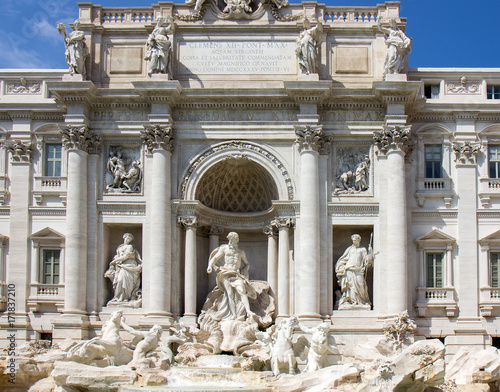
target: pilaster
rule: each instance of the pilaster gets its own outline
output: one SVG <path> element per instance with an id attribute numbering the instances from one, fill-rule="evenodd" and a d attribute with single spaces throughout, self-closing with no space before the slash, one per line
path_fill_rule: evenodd
<path id="1" fill-rule="evenodd" d="M 278 229 L 278 239 L 279 243 L 278 248 L 278 270 L 277 313 L 279 318 L 285 318 L 290 316 L 290 258 L 289 254 L 290 248 L 290 244 L 289 240 L 290 236 L 290 231 L 293 227 L 295 220 L 291 218 L 282 217 L 275 220 L 275 224 Z"/>
<path id="2" fill-rule="evenodd" d="M 274 219 L 270 224 L 263 229 L 264 234 L 268 237 L 267 258 L 267 281 L 272 291 L 276 297 L 278 293 L 278 278 L 279 274 L 278 269 L 278 247 L 276 239 L 277 231 L 277 223 Z"/>
<path id="3" fill-rule="evenodd" d="M 178 217 L 178 224 L 185 229 L 184 283 L 184 314 L 183 321 L 188 325 L 196 325 L 197 312 L 196 311 L 197 289 L 197 264 L 196 233 L 198 222 L 196 216 L 191 216 L 187 217 Z"/>
<path id="4" fill-rule="evenodd" d="M 6 148 L 10 153 L 11 158 L 10 179 L 11 184 L 10 209 L 10 232 L 9 255 L 7 269 L 8 273 L 6 283 L 15 285 L 15 319 L 16 339 L 23 342 L 28 338 L 27 331 L 29 320 L 28 316 L 27 299 L 29 291 L 29 280 L 30 272 L 27 239 L 31 233 L 29 212 L 30 200 L 30 180 L 31 176 L 33 144 L 28 140 L 16 140 L 6 143 Z"/>

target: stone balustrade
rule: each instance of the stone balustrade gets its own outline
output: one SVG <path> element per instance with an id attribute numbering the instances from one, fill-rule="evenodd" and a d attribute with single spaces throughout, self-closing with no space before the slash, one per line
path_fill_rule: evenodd
<path id="1" fill-rule="evenodd" d="M 34 312 L 39 311 L 41 305 L 51 305 L 56 307 L 57 311 L 61 312 L 64 306 L 64 296 L 65 288 L 64 284 L 51 284 L 35 283 L 31 283 L 30 290 L 30 294 L 28 300 L 27 299 L 29 309 Z"/>
<path id="2" fill-rule="evenodd" d="M 325 22 L 338 23 L 368 23 L 375 24 L 379 15 L 378 7 L 363 7 L 348 9 L 343 8 L 339 7 L 325 7 L 324 14 L 324 18 Z"/>
<path id="3" fill-rule="evenodd" d="M 456 292 L 454 287 L 437 288 L 423 287 L 419 287 L 417 290 L 417 301 L 415 305 L 416 310 L 419 317 L 426 317 L 428 312 L 440 314 L 444 313 L 448 317 L 454 317 L 458 308 L 456 297 Z"/>
<path id="4" fill-rule="evenodd" d="M 149 8 L 130 8 L 126 9 L 118 8 L 107 8 L 102 10 L 101 16 L 101 20 L 103 24 L 117 23 L 146 23 L 153 22 L 154 18 L 154 13 L 153 9 Z"/>
<path id="5" fill-rule="evenodd" d="M 61 202 L 65 205 L 66 199 L 67 181 L 67 177 L 55 177 L 35 176 L 35 184 L 33 192 L 33 195 L 37 204 L 38 205 L 42 205 L 44 198 L 50 196 L 54 196 L 59 198 Z"/>
<path id="6" fill-rule="evenodd" d="M 451 203 L 453 198 L 452 184 L 452 180 L 449 178 L 416 178 L 417 190 L 415 194 L 415 197 L 419 206 L 423 207 L 426 198 L 443 198 L 445 205 L 447 208 L 451 207 Z"/>

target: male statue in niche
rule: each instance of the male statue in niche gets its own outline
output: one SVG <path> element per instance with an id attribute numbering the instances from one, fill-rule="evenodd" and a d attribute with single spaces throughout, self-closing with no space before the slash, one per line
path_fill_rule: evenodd
<path id="1" fill-rule="evenodd" d="M 255 290 L 248 278 L 248 274 L 249 264 L 245 252 L 238 247 L 239 237 L 237 233 L 232 232 L 227 235 L 229 242 L 227 245 L 222 245 L 214 250 L 210 256 L 207 271 L 210 274 L 213 270 L 217 271 L 217 276 L 216 281 L 219 288 L 223 293 L 223 299 L 218 310 L 216 319 L 222 319 L 243 320 L 255 314 L 250 310 L 249 298 L 255 299 L 257 295 Z M 225 264 L 219 267 L 216 263 L 223 258 Z"/>
<path id="2" fill-rule="evenodd" d="M 339 309 L 360 308 L 370 308 L 371 304 L 369 297 L 366 279 L 366 271 L 373 263 L 372 236 L 370 239 L 368 250 L 360 245 L 361 241 L 361 235 L 355 234 L 350 237 L 354 244 L 347 248 L 343 254 L 338 260 L 335 269 L 336 274 L 341 290 L 342 296 L 339 303 Z"/>

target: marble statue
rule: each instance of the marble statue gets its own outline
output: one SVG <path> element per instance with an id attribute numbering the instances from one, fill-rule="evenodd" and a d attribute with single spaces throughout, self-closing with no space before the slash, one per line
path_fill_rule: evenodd
<path id="1" fill-rule="evenodd" d="M 250 282 L 248 277 L 249 265 L 245 252 L 239 249 L 238 243 L 240 238 L 236 232 L 230 232 L 227 237 L 230 242 L 226 245 L 222 245 L 217 248 L 211 253 L 208 264 L 207 273 L 211 274 L 214 269 L 217 273 L 216 281 L 217 286 L 223 293 L 223 299 L 219 306 L 216 317 L 217 320 L 230 319 L 243 321 L 254 314 L 250 308 L 249 298 L 256 299 L 256 291 Z M 217 263 L 223 259 L 223 265 L 219 266 Z"/>
<path id="2" fill-rule="evenodd" d="M 142 261 L 138 251 L 134 247 L 131 243 L 134 239 L 133 235 L 127 232 L 123 236 L 124 242 L 117 247 L 116 254 L 110 263 L 109 267 L 104 276 L 108 278 L 113 282 L 113 298 L 107 305 L 118 304 L 128 304 L 135 307 L 140 306 L 141 295 L 140 291 L 141 287 L 141 283 Z"/>
<path id="3" fill-rule="evenodd" d="M 150 75 L 159 73 L 162 74 L 167 74 L 171 75 L 171 59 L 172 43 L 168 36 L 174 32 L 174 25 L 172 17 L 158 17 L 156 26 L 152 32 L 148 37 L 146 44 L 146 51 L 145 60 L 150 60 L 150 64 L 148 74 Z"/>
<path id="4" fill-rule="evenodd" d="M 319 20 L 315 27 L 311 27 L 310 21 L 305 17 L 304 22 L 305 29 L 299 34 L 299 36 L 296 41 L 296 47 L 295 51 L 298 58 L 299 65 L 302 72 L 306 74 L 314 73 L 318 73 L 319 63 L 319 52 L 318 50 L 322 40 L 323 26 Z"/>
<path id="5" fill-rule="evenodd" d="M 149 331 L 139 331 L 133 328 L 122 322 L 123 329 L 136 337 L 141 339 L 134 348 L 132 362 L 129 364 L 134 367 L 151 367 L 151 361 L 148 362 L 147 355 L 155 350 L 159 345 L 162 336 L 163 330 L 160 325 L 153 325 Z"/>
<path id="6" fill-rule="evenodd" d="M 365 155 L 364 160 L 360 162 L 356 169 L 355 174 L 355 187 L 356 191 L 364 191 L 368 189 L 369 168 L 370 164 L 370 159 L 368 155 Z"/>
<path id="7" fill-rule="evenodd" d="M 309 348 L 307 356 L 307 365 L 303 372 L 312 372 L 326 367 L 331 365 L 328 354 L 340 355 L 336 345 L 335 340 L 329 332 L 330 327 L 328 323 L 321 323 L 311 329 L 300 324 L 299 325 L 300 329 L 304 332 L 312 334 L 309 344 Z"/>
<path id="8" fill-rule="evenodd" d="M 388 74 L 400 74 L 404 65 L 404 61 L 407 55 L 409 55 L 411 51 L 411 46 L 412 40 L 406 36 L 406 34 L 398 28 L 396 20 L 394 18 L 390 20 L 390 28 L 386 28 L 382 26 L 382 19 L 378 19 L 378 27 L 385 35 L 385 42 L 388 48 L 384 67 L 384 77 Z"/>
<path id="9" fill-rule="evenodd" d="M 64 35 L 65 39 L 65 49 L 66 61 L 69 66 L 69 71 L 71 75 L 76 74 L 81 74 L 85 79 L 86 75 L 86 68 L 85 63 L 86 57 L 89 55 L 89 51 L 85 41 L 85 37 L 84 32 L 79 30 L 80 23 L 77 19 L 74 23 L 74 31 L 69 34 L 66 29 L 66 25 L 63 23 L 57 22 L 57 29 L 59 33 Z"/>
<path id="10" fill-rule="evenodd" d="M 97 361 L 105 360 L 105 365 L 114 366 L 118 366 L 128 364 L 132 359 L 133 354 L 131 350 L 126 347 L 119 333 L 121 327 L 124 323 L 123 315 L 121 310 L 117 310 L 111 314 L 108 320 L 104 323 L 98 336 L 86 341 L 81 342 L 72 347 L 67 354 L 68 359 L 74 361 L 87 364 Z"/>
<path id="11" fill-rule="evenodd" d="M 299 323 L 296 315 L 288 318 L 281 320 L 279 324 L 271 326 L 266 332 L 267 337 L 263 340 L 268 343 L 270 355 L 271 368 L 275 376 L 279 375 L 283 369 L 287 369 L 289 374 L 295 374 L 296 362 L 296 357 L 305 354 L 308 344 L 307 338 L 301 335 L 295 344 L 294 344 L 292 339 L 295 328 L 299 328 Z"/>
<path id="12" fill-rule="evenodd" d="M 335 269 L 337 278 L 341 288 L 342 296 L 339 303 L 339 309 L 351 308 L 355 307 L 370 308 L 371 304 L 368 293 L 366 278 L 366 272 L 373 262 L 373 252 L 370 238 L 370 244 L 368 250 L 364 247 L 360 246 L 361 238 L 357 233 L 351 236 L 353 244 L 345 250 L 344 254 L 338 259 Z"/>

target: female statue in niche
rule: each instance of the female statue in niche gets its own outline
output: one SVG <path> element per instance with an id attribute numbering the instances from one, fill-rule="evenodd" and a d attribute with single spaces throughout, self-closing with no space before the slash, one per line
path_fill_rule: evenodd
<path id="1" fill-rule="evenodd" d="M 124 243 L 117 247 L 116 254 L 110 263 L 109 267 L 104 276 L 110 279 L 113 284 L 113 291 L 114 295 L 112 300 L 107 304 L 120 304 L 127 303 L 131 306 L 137 307 L 140 306 L 141 294 L 140 290 L 141 284 L 142 261 L 138 251 L 134 247 L 131 243 L 134 239 L 133 235 L 129 233 L 123 234 Z"/>

